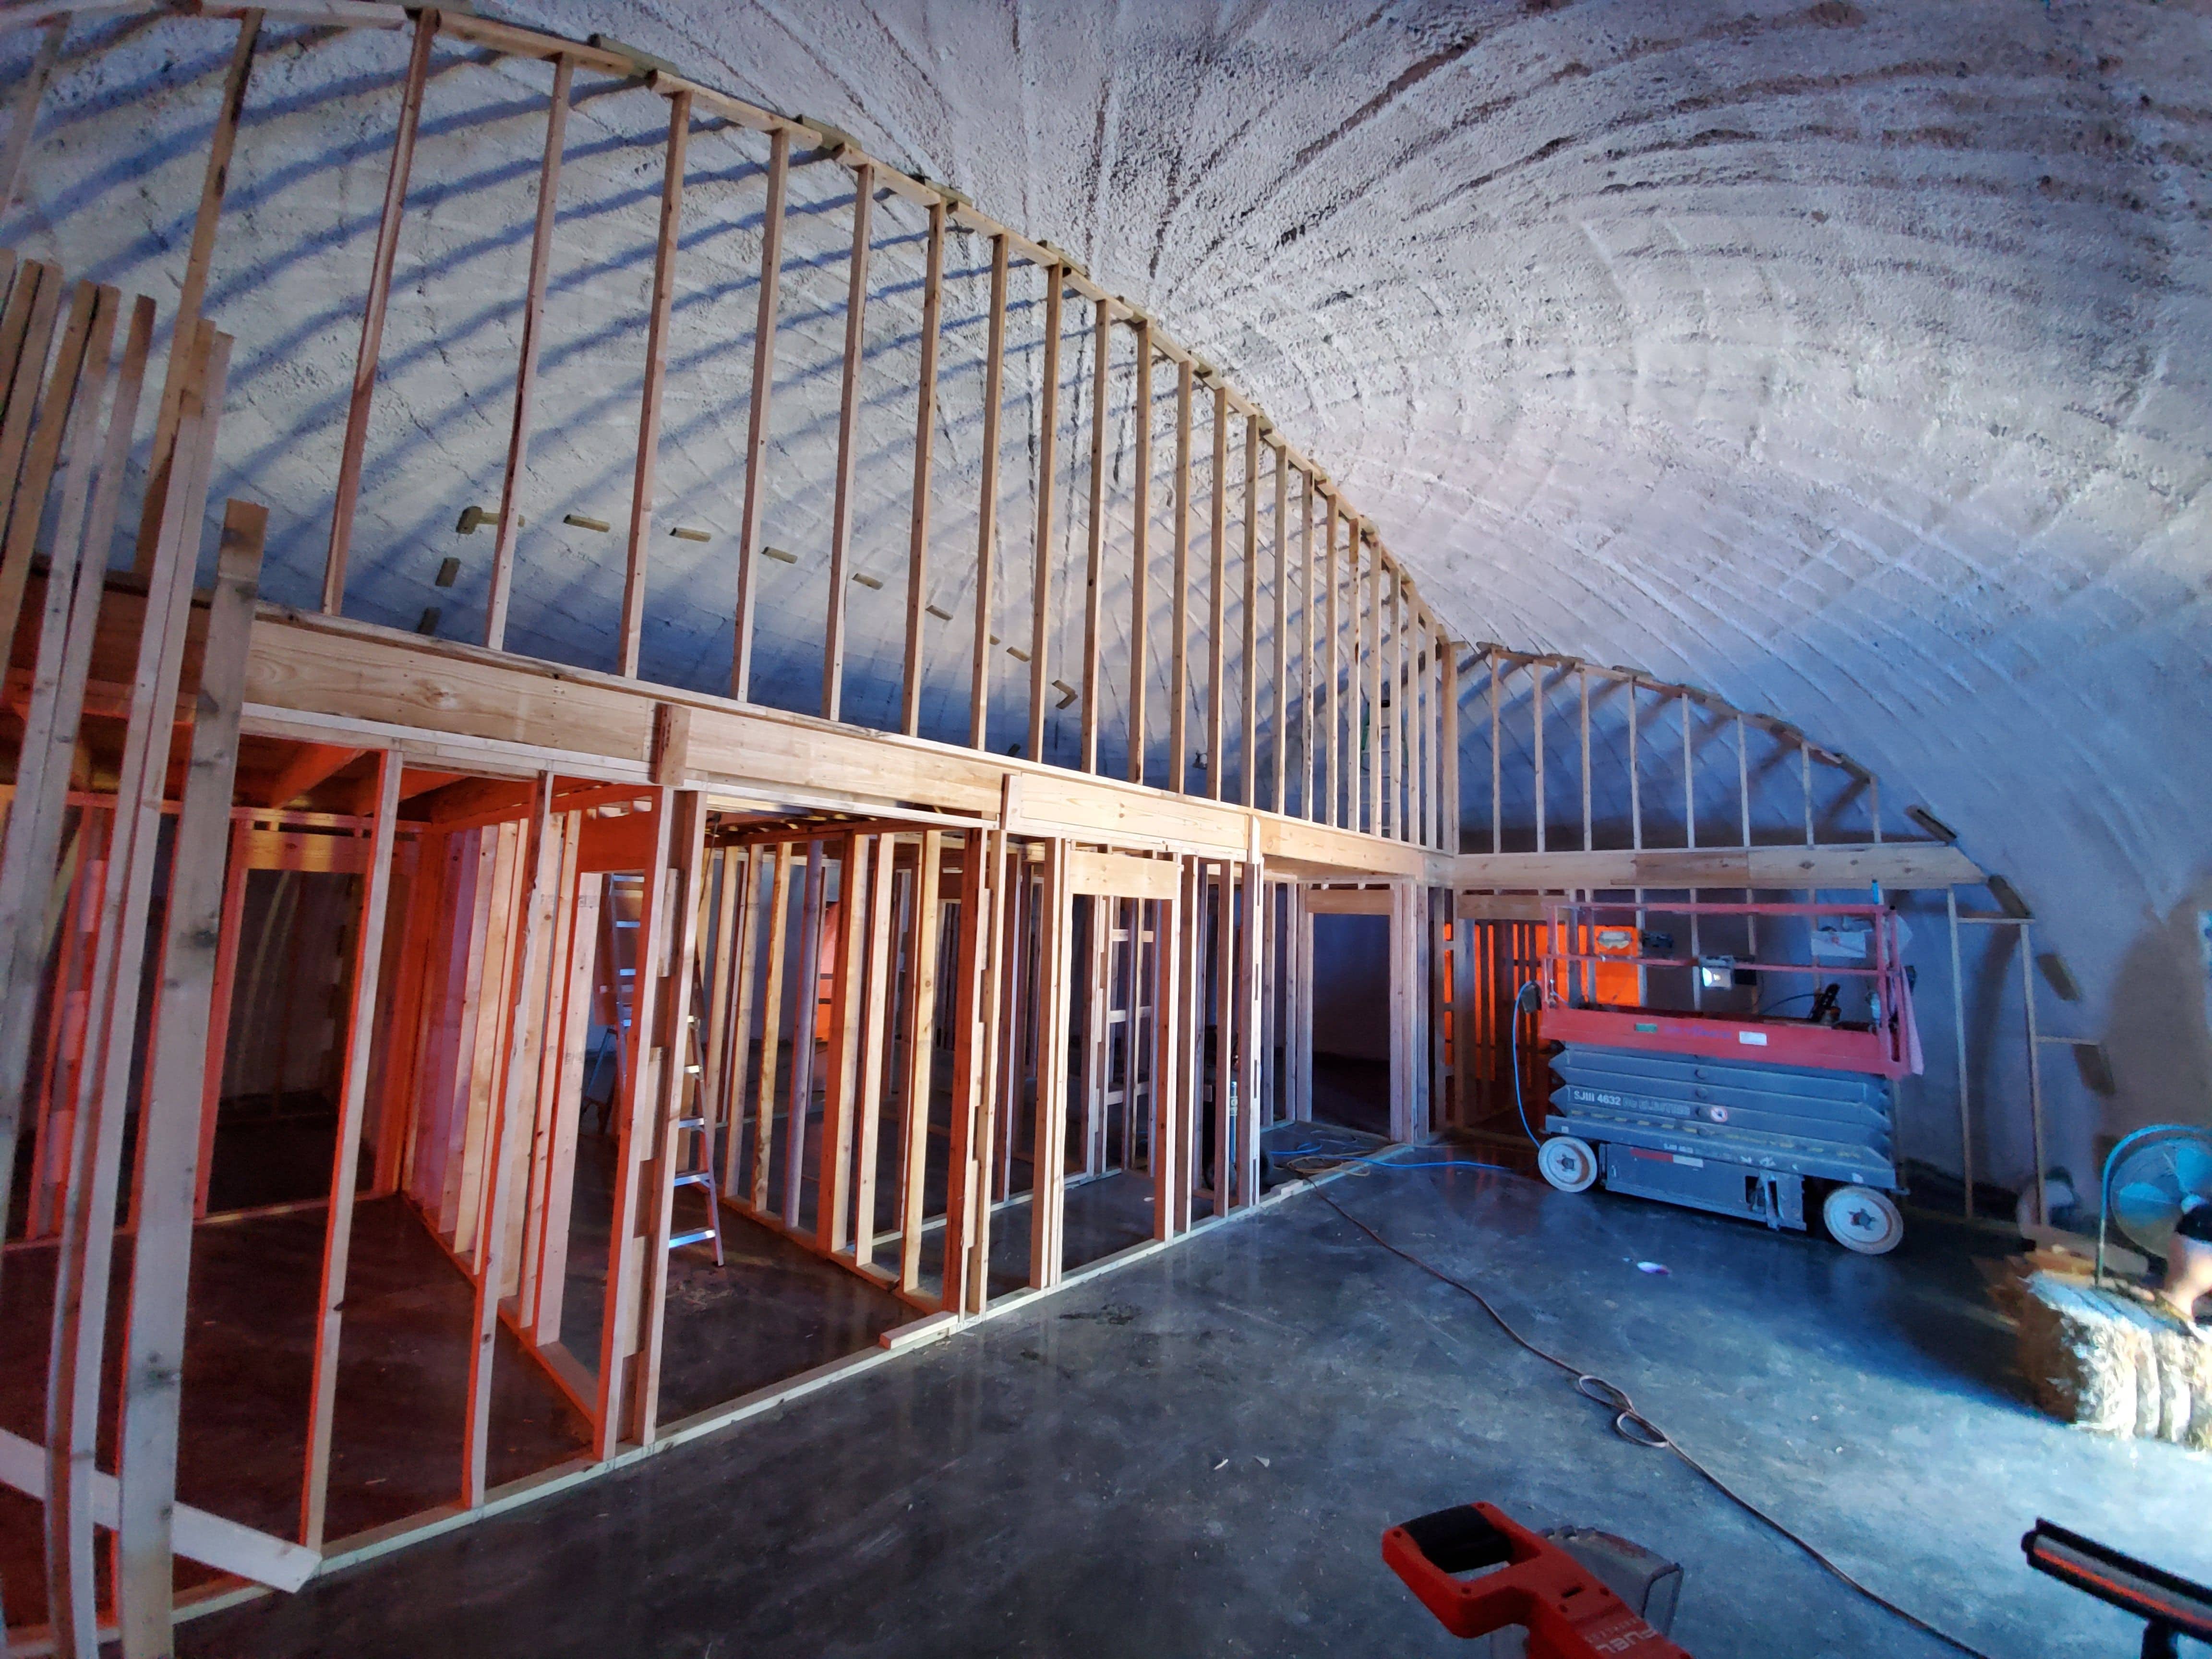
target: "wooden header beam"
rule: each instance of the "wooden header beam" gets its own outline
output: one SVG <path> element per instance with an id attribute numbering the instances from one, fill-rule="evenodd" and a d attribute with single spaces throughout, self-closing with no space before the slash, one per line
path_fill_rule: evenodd
<path id="1" fill-rule="evenodd" d="M 1534 890 L 1723 888 L 1832 890 L 1864 887 L 1874 881 L 1894 890 L 1938 888 L 1979 883 L 1985 874 L 1954 846 L 1944 842 L 1885 842 L 1729 848 L 1462 854 L 1453 860 L 1455 888 Z"/>
<path id="2" fill-rule="evenodd" d="M 627 680 L 617 675 L 539 663 L 372 624 L 263 605 L 257 615 L 246 672 L 246 732 L 399 750 L 410 766 L 441 763 L 479 774 L 525 777 L 544 770 L 615 783 L 649 783 L 922 822 L 945 820 L 1126 848 L 1243 858 L 1256 821 L 1261 852 L 1337 878 L 1449 880 L 1453 860 L 1418 847 L 1070 769 Z M 1001 818 L 1007 779 L 1016 780 L 1017 811 Z"/>

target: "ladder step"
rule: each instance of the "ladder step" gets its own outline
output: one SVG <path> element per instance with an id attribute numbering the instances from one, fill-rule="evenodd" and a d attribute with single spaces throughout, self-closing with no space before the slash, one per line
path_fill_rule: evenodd
<path id="1" fill-rule="evenodd" d="M 716 1235 L 713 1228 L 706 1228 L 673 1235 L 669 1239 L 669 1249 L 673 1249 L 715 1240 Z"/>
<path id="2" fill-rule="evenodd" d="M 706 1188 L 714 1185 L 714 1178 L 712 1173 L 708 1171 L 689 1171 L 679 1173 L 672 1177 L 671 1188 L 697 1187 Z"/>
<path id="3" fill-rule="evenodd" d="M 704 1130 L 707 1127 L 707 1121 L 703 1116 L 684 1116 L 674 1121 L 672 1127 L 679 1132 L 694 1132 Z"/>

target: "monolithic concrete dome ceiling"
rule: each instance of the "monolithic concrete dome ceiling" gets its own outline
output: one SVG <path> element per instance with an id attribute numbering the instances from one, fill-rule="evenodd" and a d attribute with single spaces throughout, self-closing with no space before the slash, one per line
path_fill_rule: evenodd
<path id="1" fill-rule="evenodd" d="M 2103 1126 L 2203 1115 L 2212 1066 L 2199 911 L 2212 902 L 2212 736 L 2204 716 L 2212 648 L 2212 6 L 2191 3 L 1730 3 L 1534 0 L 1524 5 L 730 3 L 507 2 L 503 13 L 577 38 L 602 31 L 744 98 L 830 123 L 1072 256 L 1221 368 L 1355 499 L 1458 635 L 1634 666 L 1796 722 L 1957 828 L 1977 860 L 2016 882 L 2090 993 L 2076 1024 L 2110 1046 L 2122 1100 Z M 271 592 L 312 604 L 321 544 L 288 520 L 287 491 L 327 503 L 330 476 L 283 398 L 340 420 L 404 40 L 294 32 L 258 66 L 209 312 L 242 341 L 228 461 L 276 510 Z M 495 499 L 544 99 L 542 66 L 477 56 L 470 73 L 505 76 L 507 127 L 441 107 L 459 83 L 433 81 L 379 419 L 419 431 L 399 488 L 364 499 L 391 533 L 359 538 L 354 593 L 376 619 L 414 624 L 458 505 Z M 150 293 L 188 227 L 222 43 L 167 46 L 163 26 L 61 80 L 11 238 Z M 663 515 L 729 528 L 727 459 L 743 451 L 743 353 L 758 222 L 715 220 L 715 191 L 758 190 L 758 162 L 735 152 L 694 168 L 684 269 L 731 271 L 729 294 L 679 307 Z M 555 283 L 568 337 L 642 310 L 665 116 L 643 92 L 580 95 L 570 175 L 628 216 L 625 288 Z M 582 349 L 550 368 L 537 450 L 552 511 L 613 519 L 589 491 L 625 474 L 635 392 Z M 524 544 L 514 644 L 573 659 L 586 611 L 619 588 L 618 556 L 586 537 L 570 550 Z M 726 556 L 674 545 L 654 578 L 700 616 L 646 640 L 647 672 L 711 686 L 728 666 Z M 827 434 L 842 324 L 830 301 L 786 302 L 798 406 Z M 842 294 L 836 183 L 793 169 L 794 260 Z M 101 126 L 171 123 L 173 162 L 139 174 L 91 157 Z M 945 325 L 975 333 L 979 258 L 960 255 Z M 903 479 L 891 477 L 861 519 L 903 526 Z M 856 656 L 896 638 L 854 610 Z M 889 697 L 896 653 L 848 703 Z M 947 612 L 963 572 L 938 555 Z M 885 242 L 915 240 L 885 203 Z"/>
<path id="2" fill-rule="evenodd" d="M 1527 5 L 1092 4 L 538 7 L 539 21 L 595 26 L 841 125 L 1068 249 L 1224 367 L 1370 512 L 1449 619 L 1468 635 L 1643 667 L 1785 715 L 1850 752 L 1959 829 L 1985 866 L 2010 872 L 2102 994 L 2088 1018 L 2112 1040 L 2130 1118 L 2204 1118 L 2209 1045 L 2197 911 L 2212 900 L 2212 520 L 2203 491 L 2212 467 L 2212 9 L 2200 3 L 1690 4 L 1531 0 Z"/>

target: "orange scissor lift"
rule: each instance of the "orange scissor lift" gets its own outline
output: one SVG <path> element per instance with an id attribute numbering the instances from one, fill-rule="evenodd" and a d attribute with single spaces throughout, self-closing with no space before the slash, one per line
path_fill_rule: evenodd
<path id="1" fill-rule="evenodd" d="M 1902 1215 L 1890 1194 L 1903 1190 L 1893 1154 L 1893 1079 L 1921 1071 L 1922 1057 L 1897 915 L 1878 902 L 1852 904 L 1557 902 L 1547 904 L 1539 970 L 1540 1039 L 1560 1045 L 1538 1163 L 1547 1182 L 1566 1192 L 1595 1186 L 1802 1231 L 1812 1200 L 1832 1237 L 1856 1252 L 1881 1254 L 1902 1238 Z M 1817 988 L 1784 1002 L 1813 1001 L 1810 1017 L 1651 1006 L 1648 991 L 1654 975 L 1686 969 L 1695 985 L 1729 990 L 1800 978 Z M 1803 929 L 1820 961 L 1788 961 L 1775 949 L 1726 956 L 1680 954 L 1647 924 L 1657 919 L 1758 936 L 1761 918 L 1768 941 Z"/>

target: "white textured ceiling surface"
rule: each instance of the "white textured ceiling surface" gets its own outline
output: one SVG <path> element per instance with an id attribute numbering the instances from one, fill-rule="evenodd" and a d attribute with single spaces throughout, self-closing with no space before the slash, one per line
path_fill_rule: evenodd
<path id="1" fill-rule="evenodd" d="M 885 158 L 958 185 L 1003 221 L 1061 246 L 1226 370 L 1340 482 L 1460 635 L 1634 665 L 1782 715 L 1881 773 L 1895 806 L 1922 801 L 2028 896 L 2090 998 L 2047 1020 L 2109 1042 L 2123 1091 L 2114 1122 L 2206 1115 L 2212 1060 L 2197 911 L 2212 902 L 2212 8 L 2203 0 L 1779 4 L 1534 0 L 1524 5 L 696 3 L 510 2 L 507 13 L 575 37 L 604 30 L 734 93 L 843 126 Z M 418 539 L 496 487 L 526 228 L 543 106 L 541 74 L 465 64 L 434 81 L 386 364 L 371 479 L 356 581 L 368 611 L 404 623 L 437 598 Z M 258 71 L 210 310 L 238 332 L 252 393 L 225 426 L 230 464 L 285 514 L 327 493 L 404 43 L 293 35 Z M 223 43 L 155 32 L 57 88 L 62 112 L 34 154 L 26 243 L 121 282 L 179 259 Z M 653 99 L 638 92 L 579 100 L 562 234 L 605 255 L 590 280 L 557 281 L 539 469 L 579 507 L 622 489 L 635 430 L 634 347 L 603 369 L 593 351 L 641 325 L 659 167 Z M 714 193 L 759 189 L 738 145 L 693 173 L 686 300 L 680 307 L 663 511 L 729 530 L 744 380 L 758 218 L 713 223 Z M 843 226 L 834 185 L 797 172 L 795 247 L 816 283 L 786 303 L 785 401 L 821 448 L 833 426 Z M 646 639 L 647 672 L 710 683 L 727 668 L 726 553 L 655 552 L 671 620 Z M 614 538 L 525 549 L 516 642 L 560 655 L 591 604 L 607 609 Z M 896 672 L 864 660 L 897 629 L 854 597 L 859 702 L 880 719 Z M 864 388 L 882 410 L 908 407 L 910 331 L 887 322 Z M 103 131 L 170 123 L 169 161 L 137 171 L 98 159 Z M 946 324 L 974 358 L 979 259 L 958 247 Z M 307 599 L 320 534 L 306 507 L 280 567 Z M 915 258 L 912 210 L 878 208 L 881 268 Z M 819 495 L 771 508 L 769 541 L 819 538 Z M 441 112 L 471 100 L 459 76 L 506 75 L 501 121 Z M 903 523 L 902 477 L 886 473 L 859 506 L 862 528 Z M 973 434 L 948 427 L 944 466 L 973 476 Z M 881 276 L 884 308 L 913 310 L 912 280 Z M 803 636 L 774 678 L 818 675 Z M 957 612 L 960 562 L 940 558 L 938 593 Z M 948 691 L 925 720 L 957 727 L 963 705 Z"/>
<path id="2" fill-rule="evenodd" d="M 2196 914 L 2212 896 L 2212 9 L 2202 3 L 1543 3 L 1520 5 L 583 6 L 614 33 L 849 129 L 1070 250 L 1223 365 L 1345 484 L 1460 629 L 1677 677 L 1799 721 L 1957 826 L 1985 866 L 2010 872 L 2089 988 L 2090 1006 L 2045 1016 L 2112 1041 L 2127 1117 L 2205 1117 L 2212 1062 Z"/>

